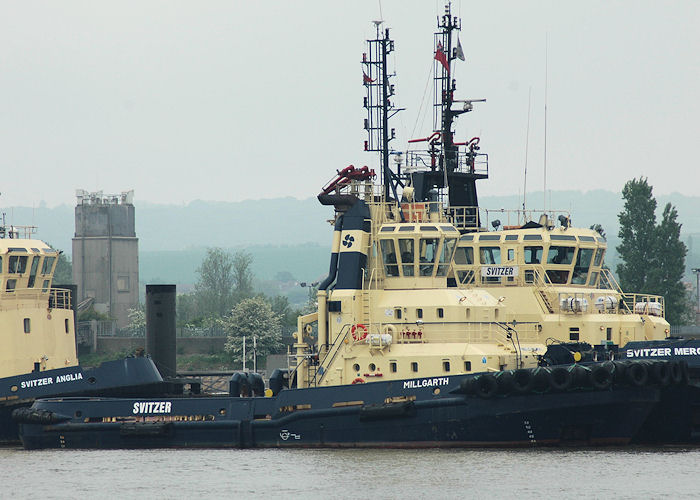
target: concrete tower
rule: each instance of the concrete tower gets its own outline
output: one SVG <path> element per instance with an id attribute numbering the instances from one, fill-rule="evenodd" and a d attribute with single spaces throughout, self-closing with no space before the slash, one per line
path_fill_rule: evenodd
<path id="1" fill-rule="evenodd" d="M 135 233 L 135 210 L 133 204 L 133 191 L 123 192 L 119 195 L 104 195 L 100 192 L 89 193 L 83 190 L 76 190 L 77 204 L 75 211 L 75 236 L 72 243 L 73 271 L 73 280 L 78 286 L 78 295 L 79 303 L 92 297 L 96 311 L 110 314 L 117 322 L 118 327 L 125 327 L 128 323 L 128 310 L 136 306 L 139 300 L 138 289 L 138 239 Z"/>

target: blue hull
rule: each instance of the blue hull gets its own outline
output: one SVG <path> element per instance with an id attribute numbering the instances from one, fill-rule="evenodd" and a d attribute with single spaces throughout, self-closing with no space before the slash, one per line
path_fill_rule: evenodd
<path id="1" fill-rule="evenodd" d="M 631 441 L 659 401 L 660 391 L 657 387 L 611 387 L 605 390 L 577 389 L 566 391 L 483 397 L 464 393 L 462 381 L 473 376 L 462 375 L 415 380 L 377 382 L 347 386 L 284 390 L 272 398 L 247 398 L 231 397 L 133 399 L 86 398 L 36 401 L 32 409 L 36 414 L 21 425 L 22 444 L 28 449 L 51 448 L 101 448 L 229 447 L 238 448 L 275 447 L 451 447 L 567 445 L 622 445 Z"/>
<path id="2" fill-rule="evenodd" d="M 63 396 L 100 395 L 125 396 L 150 395 L 163 393 L 163 380 L 152 359 L 143 357 L 136 357 L 106 362 L 95 368 L 85 369 L 79 366 L 31 373 L 0 379 L 0 444 L 19 443 L 18 427 L 11 417 L 12 412 L 17 408 L 30 406 L 37 398 Z"/>

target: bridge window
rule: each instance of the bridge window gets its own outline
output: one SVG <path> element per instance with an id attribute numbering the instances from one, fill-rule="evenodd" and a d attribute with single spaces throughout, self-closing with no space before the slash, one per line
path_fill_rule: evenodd
<path id="1" fill-rule="evenodd" d="M 598 279 L 598 272 L 595 272 L 591 273 L 589 284 L 590 286 L 595 287 L 597 283 Z"/>
<path id="2" fill-rule="evenodd" d="M 446 276 L 449 268 L 449 264 L 452 260 L 454 248 L 456 243 L 456 238 L 446 238 L 443 243 L 440 254 L 439 263 L 437 272 L 437 276 Z"/>
<path id="3" fill-rule="evenodd" d="M 480 263 L 490 265 L 501 264 L 500 247 L 480 247 Z"/>
<path id="4" fill-rule="evenodd" d="M 2 256 L 0 256 L 0 273 L 4 272 L 3 271 L 2 264 L 3 263 Z"/>
<path id="5" fill-rule="evenodd" d="M 586 284 L 589 269 L 594 250 L 589 248 L 581 248 L 578 253 L 577 258 L 572 277 L 572 284 Z"/>
<path id="6" fill-rule="evenodd" d="M 38 266 L 40 258 L 37 256 L 32 258 L 32 263 L 31 263 L 29 276 L 28 283 L 28 287 L 30 288 L 34 287 L 36 276 L 38 270 Z"/>
<path id="7" fill-rule="evenodd" d="M 605 249 L 601 248 L 599 248 L 596 253 L 594 261 L 594 266 L 600 266 L 602 262 L 604 253 L 605 253 Z"/>
<path id="8" fill-rule="evenodd" d="M 550 246 L 548 254 L 547 263 L 550 264 L 566 265 L 572 263 L 576 249 L 575 247 L 555 246 Z"/>
<path id="9" fill-rule="evenodd" d="M 394 241 L 391 239 L 383 239 L 380 241 L 381 247 L 382 257 L 385 264 L 385 272 L 388 277 L 394 277 L 399 276 L 398 266 L 395 252 Z"/>
<path id="10" fill-rule="evenodd" d="M 549 280 L 552 284 L 563 284 L 567 283 L 568 279 L 569 271 L 559 270 L 547 270 L 546 273 Z"/>
<path id="11" fill-rule="evenodd" d="M 474 252 L 472 247 L 458 247 L 455 254 L 454 259 L 455 263 L 462 265 L 470 265 L 474 264 Z"/>
<path id="12" fill-rule="evenodd" d="M 9 266 L 8 273 L 14 273 L 21 274 L 26 272 L 27 262 L 27 256 L 10 256 L 9 261 Z"/>
<path id="13" fill-rule="evenodd" d="M 16 286 L 16 279 L 8 279 L 6 283 L 6 291 L 11 292 L 12 292 L 15 290 Z"/>
<path id="14" fill-rule="evenodd" d="M 420 276 L 432 276 L 438 248 L 439 244 L 439 238 L 422 238 L 420 241 Z"/>
<path id="15" fill-rule="evenodd" d="M 43 283 L 42 288 L 42 292 L 44 292 L 48 291 L 49 285 L 49 281 L 51 280 L 44 280 Z"/>
<path id="16" fill-rule="evenodd" d="M 542 260 L 543 247 L 539 246 L 525 246 L 524 249 L 524 259 L 526 264 L 541 264 Z"/>
<path id="17" fill-rule="evenodd" d="M 527 234 L 523 236 L 523 240 L 525 241 L 542 240 L 542 236 L 539 234 Z"/>
<path id="18" fill-rule="evenodd" d="M 404 276 L 414 276 L 414 239 L 399 239 L 399 248 L 402 264 L 402 270 Z"/>

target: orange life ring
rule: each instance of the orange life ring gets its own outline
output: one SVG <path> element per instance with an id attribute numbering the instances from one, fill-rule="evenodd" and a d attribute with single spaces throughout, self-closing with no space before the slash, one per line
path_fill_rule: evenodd
<path id="1" fill-rule="evenodd" d="M 359 341 L 364 340 L 368 334 L 368 330 L 366 326 L 362 324 L 357 324 L 352 326 L 351 330 L 351 334 L 354 340 Z"/>
<path id="2" fill-rule="evenodd" d="M 361 384 L 365 383 L 365 380 L 359 377 L 356 377 L 352 382 L 352 384 Z"/>

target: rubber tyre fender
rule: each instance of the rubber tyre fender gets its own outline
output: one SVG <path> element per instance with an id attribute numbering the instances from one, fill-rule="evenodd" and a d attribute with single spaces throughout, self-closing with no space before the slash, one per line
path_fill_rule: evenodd
<path id="1" fill-rule="evenodd" d="M 513 380 L 512 382 L 513 392 L 517 394 L 524 394 L 530 392 L 532 389 L 534 384 L 533 375 L 532 371 L 528 369 L 517 369 L 513 374 Z"/>
<path id="2" fill-rule="evenodd" d="M 473 394 L 475 390 L 474 377 L 469 377 L 464 379 L 460 383 L 459 393 L 467 395 Z"/>
<path id="3" fill-rule="evenodd" d="M 555 367 L 549 369 L 550 373 L 549 383 L 550 385 L 550 389 L 557 392 L 562 392 L 567 390 L 571 388 L 572 382 L 572 375 L 570 371 L 563 367 Z"/>
<path id="4" fill-rule="evenodd" d="M 620 383 L 624 384 L 626 381 L 626 371 L 628 368 L 630 363 L 627 361 L 613 361 L 612 363 L 614 367 L 614 382 L 618 384 Z"/>
<path id="5" fill-rule="evenodd" d="M 671 377 L 670 368 L 667 362 L 663 361 L 657 361 L 652 363 L 651 369 L 651 373 L 653 381 L 658 384 L 662 387 L 668 386 L 670 382 Z"/>
<path id="6" fill-rule="evenodd" d="M 631 362 L 627 367 L 625 371 L 625 376 L 626 382 L 630 385 L 634 387 L 641 387 L 647 384 L 649 376 L 647 367 L 645 364 L 638 362 Z"/>
<path id="7" fill-rule="evenodd" d="M 680 385 L 683 381 L 683 372 L 680 362 L 673 360 L 675 361 L 669 361 L 669 366 L 670 378 L 672 385 Z"/>
<path id="8" fill-rule="evenodd" d="M 613 380 L 613 376 L 611 370 L 607 367 L 601 364 L 593 367 L 590 372 L 590 383 L 593 388 L 597 390 L 605 390 L 609 388 L 612 384 Z"/>
<path id="9" fill-rule="evenodd" d="M 688 385 L 690 379 L 689 374 L 689 369 L 688 364 L 686 360 L 680 360 L 679 363 L 681 368 L 682 378 L 681 385 Z"/>
<path id="10" fill-rule="evenodd" d="M 579 365 L 573 365 L 570 370 L 572 377 L 572 387 L 581 388 L 586 388 L 590 387 L 590 369 L 586 367 Z"/>
<path id="11" fill-rule="evenodd" d="M 542 367 L 538 367 L 533 370 L 533 391 L 539 393 L 547 392 L 550 388 L 550 381 L 551 377 L 550 372 L 546 369 Z"/>
<path id="12" fill-rule="evenodd" d="M 495 376 L 487 373 L 482 375 L 478 376 L 475 381 L 475 391 L 478 396 L 484 399 L 489 399 L 496 395 L 498 388 L 498 383 Z"/>
<path id="13" fill-rule="evenodd" d="M 507 371 L 502 371 L 495 375 L 498 383 L 498 394 L 510 394 L 513 390 L 513 376 L 514 372 L 511 370 Z"/>

